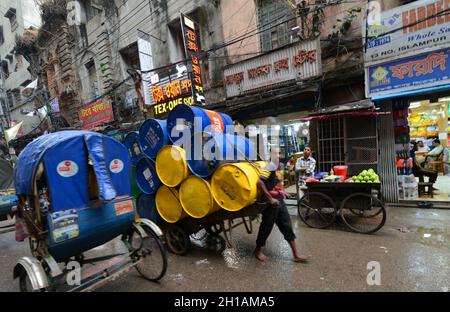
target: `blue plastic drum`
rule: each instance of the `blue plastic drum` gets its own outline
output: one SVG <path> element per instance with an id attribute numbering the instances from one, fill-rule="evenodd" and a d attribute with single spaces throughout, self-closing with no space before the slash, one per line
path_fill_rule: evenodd
<path id="1" fill-rule="evenodd" d="M 214 133 L 223 133 L 226 131 L 226 127 L 233 124 L 231 117 L 225 114 L 204 109 L 195 106 L 191 106 L 180 104 L 175 107 L 169 114 L 167 121 L 167 127 L 170 140 L 175 144 L 179 139 L 183 137 L 183 131 L 189 130 L 187 134 L 189 138 L 195 133 L 200 132 L 205 130 Z M 198 120 L 197 124 L 194 123 Z"/>
<path id="2" fill-rule="evenodd" d="M 142 157 L 137 164 L 136 169 L 136 181 L 138 186 L 143 193 L 151 195 L 156 193 L 157 190 L 161 184 L 157 174 L 154 161 L 151 159 L 146 157 Z"/>
<path id="3" fill-rule="evenodd" d="M 190 170 L 194 175 L 204 178 L 211 176 L 220 164 L 227 162 L 250 161 L 257 160 L 256 150 L 252 141 L 242 136 L 231 134 L 217 134 L 209 135 L 205 133 L 197 133 L 192 136 L 190 148 L 185 148 L 188 155 L 187 163 Z"/>
<path id="4" fill-rule="evenodd" d="M 138 196 L 137 201 L 137 211 L 139 218 L 144 218 L 152 221 L 157 224 L 162 224 L 163 220 L 160 216 L 156 208 L 156 206 L 155 199 L 153 195 L 143 194 L 143 193 Z"/>
<path id="5" fill-rule="evenodd" d="M 165 120 L 151 119 L 147 119 L 142 125 L 139 130 L 139 140 L 142 151 L 146 156 L 152 158 L 156 158 L 157 154 L 162 147 L 168 144 L 169 139 L 167 129 L 167 123 Z"/>
<path id="6" fill-rule="evenodd" d="M 130 132 L 125 136 L 123 144 L 125 145 L 128 151 L 133 165 L 136 166 L 138 162 L 142 157 L 143 155 L 141 149 L 141 145 L 140 147 L 138 132 L 136 131 L 132 131 L 134 132 Z"/>

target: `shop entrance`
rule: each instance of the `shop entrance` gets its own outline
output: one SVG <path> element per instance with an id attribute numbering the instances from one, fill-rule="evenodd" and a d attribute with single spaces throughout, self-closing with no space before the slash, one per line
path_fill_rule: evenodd
<path id="1" fill-rule="evenodd" d="M 378 148 L 378 143 L 376 123 L 376 117 L 370 116 L 361 116 L 357 117 L 343 117 L 320 121 L 317 126 L 318 150 L 318 166 L 321 172 L 329 173 L 334 166 L 345 165 L 348 167 L 348 176 L 358 175 L 361 171 L 369 169 L 377 170 L 378 158 L 377 152 Z"/>
<path id="2" fill-rule="evenodd" d="M 450 123 L 449 119 L 450 107 L 450 97 L 439 98 L 415 101 L 413 99 L 406 101 L 403 109 L 394 101 L 393 113 L 395 126 L 397 157 L 397 169 L 399 176 L 399 190 L 400 200 L 411 200 L 449 202 L 450 198 L 450 166 L 449 155 L 450 151 L 449 136 Z"/>

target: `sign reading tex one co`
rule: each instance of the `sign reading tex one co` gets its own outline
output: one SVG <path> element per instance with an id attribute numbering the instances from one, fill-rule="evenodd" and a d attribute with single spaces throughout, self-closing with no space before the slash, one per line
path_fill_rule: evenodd
<path id="1" fill-rule="evenodd" d="M 445 84 L 450 82 L 450 49 L 445 49 L 432 52 L 430 52 L 393 61 L 371 66 L 366 69 L 367 92 L 370 97 L 395 93 L 401 91 L 406 91 Z"/>
<path id="2" fill-rule="evenodd" d="M 405 57 L 439 49 L 448 46 L 450 42 L 450 0 L 419 0 L 406 5 L 400 6 L 384 12 L 379 12 L 379 6 L 377 1 L 372 1 L 370 5 L 371 12 L 366 22 L 363 26 L 363 34 L 367 34 L 367 46 L 365 50 L 365 60 L 366 66 L 400 57 Z"/>
<path id="3" fill-rule="evenodd" d="M 284 48 L 234 64 L 225 68 L 224 72 L 226 92 L 228 98 L 240 95 L 250 91 L 264 88 L 279 83 L 286 82 L 292 80 L 302 80 L 321 75 L 321 68 L 320 41 L 316 39 L 317 40 L 300 42 Z"/>

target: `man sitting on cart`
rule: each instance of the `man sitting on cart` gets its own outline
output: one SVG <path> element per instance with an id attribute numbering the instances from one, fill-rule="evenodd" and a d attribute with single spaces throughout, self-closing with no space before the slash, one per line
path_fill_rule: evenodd
<path id="1" fill-rule="evenodd" d="M 296 237 L 293 231 L 290 217 L 284 199 L 288 197 L 284 190 L 283 179 L 283 170 L 281 170 L 281 165 L 279 161 L 281 153 L 279 147 L 272 147 L 271 152 L 271 158 L 269 164 L 261 172 L 260 180 L 258 182 L 258 188 L 266 198 L 268 203 L 262 214 L 262 221 L 260 225 L 259 232 L 257 237 L 256 246 L 254 253 L 257 259 L 261 261 L 265 261 L 267 257 L 262 252 L 262 246 L 263 248 L 272 230 L 275 223 L 286 240 L 289 244 L 292 250 L 295 262 L 307 262 L 309 258 L 301 256 L 297 249 L 295 241 Z"/>

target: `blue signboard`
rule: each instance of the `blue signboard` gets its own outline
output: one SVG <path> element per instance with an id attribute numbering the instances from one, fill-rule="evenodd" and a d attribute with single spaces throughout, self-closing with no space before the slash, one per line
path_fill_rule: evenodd
<path id="1" fill-rule="evenodd" d="M 374 65 L 369 67 L 366 72 L 368 85 L 367 86 L 369 96 L 372 96 L 416 89 L 420 89 L 450 83 L 450 49 L 445 49 L 437 51 L 414 56 L 401 59 L 382 64 Z"/>

